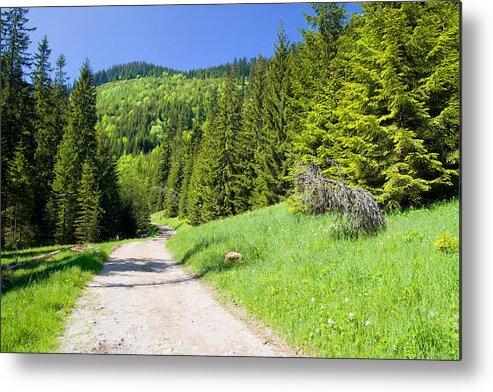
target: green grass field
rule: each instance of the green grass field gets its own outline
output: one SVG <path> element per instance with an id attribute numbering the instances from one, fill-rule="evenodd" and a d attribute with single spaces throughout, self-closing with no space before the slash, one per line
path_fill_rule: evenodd
<path id="1" fill-rule="evenodd" d="M 330 228 L 333 219 L 330 215 L 306 216 L 290 213 L 285 204 L 193 227 L 163 220 L 163 224 L 178 226 L 178 233 L 167 241 L 167 247 L 179 262 L 187 266 L 196 274 L 204 277 L 228 299 L 240 304 L 255 318 L 261 320 L 294 347 L 311 356 L 341 358 L 397 358 L 459 360 L 459 263 L 458 246 L 459 224 L 459 202 L 453 201 L 426 208 L 387 216 L 388 228 L 377 234 L 357 239 L 336 239 Z M 229 251 L 242 252 L 243 262 L 233 267 L 223 267 L 224 254 Z"/>
<path id="2" fill-rule="evenodd" d="M 2 262 L 7 264 L 25 261 L 39 255 L 60 249 L 65 250 L 48 259 L 34 261 L 15 270 L 12 283 L 2 290 L 1 309 L 1 352 L 55 352 L 58 346 L 58 338 L 63 333 L 65 317 L 69 315 L 75 302 L 84 289 L 85 285 L 101 268 L 108 255 L 114 248 L 123 243 L 136 240 L 123 241 L 94 244 L 93 250 L 82 253 L 73 253 L 66 250 L 68 246 L 57 246 L 29 249 L 21 251 L 2 252 Z"/>

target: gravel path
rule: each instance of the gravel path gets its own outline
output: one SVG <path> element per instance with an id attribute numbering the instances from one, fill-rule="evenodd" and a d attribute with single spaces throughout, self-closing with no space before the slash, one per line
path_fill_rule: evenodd
<path id="1" fill-rule="evenodd" d="M 114 251 L 100 274 L 94 278 L 76 304 L 73 314 L 69 318 L 65 334 L 61 339 L 60 352 L 74 353 L 135 354 L 169 355 L 248 356 L 295 356 L 288 346 L 277 338 L 266 328 L 247 318 L 242 310 L 226 304 L 227 310 L 217 303 L 215 292 L 205 284 L 184 272 L 172 259 L 163 244 L 168 229 L 162 227 L 163 235 L 146 241 L 125 244 Z"/>

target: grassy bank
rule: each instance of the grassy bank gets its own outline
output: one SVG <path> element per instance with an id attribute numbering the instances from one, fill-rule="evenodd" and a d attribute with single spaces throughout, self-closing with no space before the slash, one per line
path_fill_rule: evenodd
<path id="1" fill-rule="evenodd" d="M 51 258 L 38 260 L 15 269 L 13 276 L 12 284 L 7 286 L 2 292 L 1 307 L 1 352 L 55 352 L 58 346 L 58 338 L 64 329 L 64 319 L 71 311 L 72 307 L 84 288 L 86 283 L 91 280 L 94 275 L 99 272 L 111 251 L 119 245 L 130 240 L 95 244 L 92 250 L 81 253 L 75 253 L 67 251 L 67 246 L 60 246 L 37 248 L 14 252 L 2 252 L 2 262 L 7 264 L 21 262 L 46 253 L 58 250 L 63 250 Z"/>
<path id="2" fill-rule="evenodd" d="M 192 228 L 186 226 L 167 242 L 167 246 L 179 261 L 207 279 L 227 298 L 241 304 L 252 316 L 261 320 L 292 345 L 313 356 L 355 358 L 410 358 L 459 359 L 459 263 L 457 238 L 459 230 L 459 203 L 454 201 L 429 208 L 387 216 L 389 226 L 385 231 L 371 236 L 350 240 L 336 239 L 331 232 L 332 219 L 329 215 L 317 216 L 303 216 L 290 213 L 284 204 Z M 244 262 L 231 268 L 223 267 L 223 258 L 226 251 L 242 252 Z"/>

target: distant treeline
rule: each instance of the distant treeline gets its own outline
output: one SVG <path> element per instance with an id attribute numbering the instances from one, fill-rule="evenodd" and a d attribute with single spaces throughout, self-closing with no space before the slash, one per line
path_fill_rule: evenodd
<path id="1" fill-rule="evenodd" d="M 198 78 L 202 79 L 211 78 L 225 78 L 232 67 L 238 77 L 247 77 L 250 72 L 250 68 L 252 64 L 252 59 L 249 60 L 245 57 L 238 59 L 234 58 L 233 62 L 206 68 L 195 69 L 188 71 L 183 71 L 139 61 L 116 65 L 104 70 L 94 73 L 94 82 L 96 86 L 115 81 L 122 80 L 130 80 L 145 77 L 159 77 L 167 75 L 182 74 L 190 78 Z"/>
<path id="2" fill-rule="evenodd" d="M 120 80 L 128 80 L 135 79 L 140 77 L 161 76 L 165 74 L 172 75 L 176 73 L 183 73 L 177 70 L 144 62 L 138 61 L 124 64 L 115 65 L 105 70 L 102 70 L 94 73 L 94 84 L 97 86 L 107 83 Z"/>

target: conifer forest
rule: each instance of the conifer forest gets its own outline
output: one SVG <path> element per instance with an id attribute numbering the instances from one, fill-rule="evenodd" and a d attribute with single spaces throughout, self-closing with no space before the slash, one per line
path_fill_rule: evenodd
<path id="1" fill-rule="evenodd" d="M 150 215 L 161 210 L 167 218 L 177 217 L 194 225 L 274 205 L 292 198 L 298 165 L 311 163 L 320 167 L 324 176 L 370 192 L 383 211 L 403 210 L 459 196 L 460 137 L 460 4 L 456 2 L 362 2 L 362 12 L 349 16 L 342 3 L 316 3 L 305 17 L 301 42 L 290 42 L 280 22 L 272 57 L 241 58 L 209 68 L 182 71 L 143 62 L 121 64 L 95 73 L 88 58 L 80 67 L 80 74 L 73 84 L 68 83 L 65 58 L 62 53 L 53 65 L 50 60 L 52 48 L 46 35 L 38 44 L 35 53 L 29 53 L 30 38 L 29 11 L 24 8 L 2 9 L 1 66 L 1 240 L 3 249 L 20 249 L 33 246 L 95 242 L 146 235 L 151 230 Z"/>

